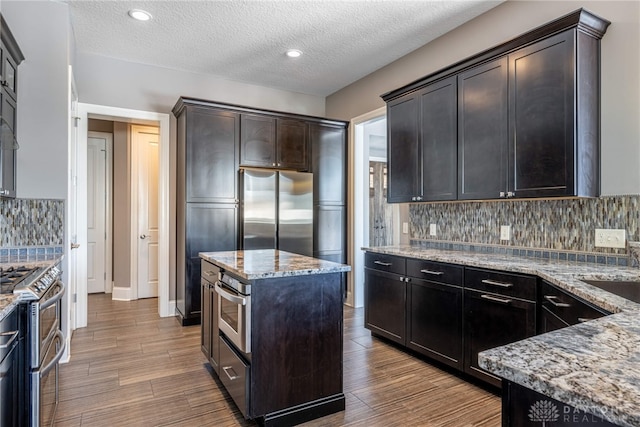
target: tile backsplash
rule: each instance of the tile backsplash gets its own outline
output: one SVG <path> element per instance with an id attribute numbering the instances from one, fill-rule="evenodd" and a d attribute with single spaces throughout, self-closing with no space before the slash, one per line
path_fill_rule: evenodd
<path id="1" fill-rule="evenodd" d="M 579 199 L 526 200 L 508 200 L 494 201 L 429 203 L 411 204 L 409 208 L 411 242 L 443 248 L 465 249 L 469 246 L 490 248 L 490 252 L 506 252 L 553 258 L 570 259 L 565 253 L 576 253 L 572 258 L 597 261 L 604 259 L 622 266 L 636 261 L 629 257 L 628 248 L 620 249 L 595 247 L 595 228 L 626 230 L 627 241 L 640 241 L 640 195 L 626 195 Z M 500 228 L 503 224 L 511 226 L 511 240 L 500 240 Z M 430 224 L 436 224 L 436 236 L 430 236 Z"/>
<path id="2" fill-rule="evenodd" d="M 20 248 L 44 248 L 46 252 L 47 248 L 62 248 L 64 241 L 65 217 L 65 200 L 39 199 L 2 199 L 0 203 L 0 249 L 5 250 Z"/>

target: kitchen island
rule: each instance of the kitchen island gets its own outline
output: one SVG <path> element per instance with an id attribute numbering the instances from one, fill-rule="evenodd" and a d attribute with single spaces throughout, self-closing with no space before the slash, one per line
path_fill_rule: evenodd
<path id="1" fill-rule="evenodd" d="M 390 246 L 384 247 L 364 248 L 367 252 L 457 265 L 466 267 L 489 269 L 534 276 L 613 314 L 480 352 L 478 358 L 480 367 L 503 379 L 503 426 L 539 425 L 542 420 L 551 425 L 607 425 L 640 426 L 640 307 L 637 303 L 605 291 L 588 283 L 592 280 L 616 280 L 629 282 L 629 286 L 640 286 L 640 269 L 634 268 L 496 254 L 449 250 L 429 249 L 418 246 Z M 532 418 L 529 411 L 540 409 L 535 404 L 544 405 L 551 411 Z"/>
<path id="2" fill-rule="evenodd" d="M 203 294 L 202 299 L 203 352 L 207 355 L 213 369 L 245 417 L 266 425 L 293 425 L 344 410 L 342 357 L 343 333 L 343 273 L 351 270 L 349 266 L 277 250 L 251 250 L 201 253 Z"/>

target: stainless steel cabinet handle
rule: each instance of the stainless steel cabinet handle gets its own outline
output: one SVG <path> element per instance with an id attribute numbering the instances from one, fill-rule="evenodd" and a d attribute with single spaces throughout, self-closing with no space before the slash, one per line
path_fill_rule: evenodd
<path id="1" fill-rule="evenodd" d="M 376 260 L 375 262 L 374 260 L 374 264 L 380 265 L 383 266 L 388 267 L 392 265 L 392 263 L 388 263 Z"/>
<path id="2" fill-rule="evenodd" d="M 494 297 L 489 295 L 484 294 L 480 296 L 482 297 L 481 298 L 488 300 L 505 304 L 508 304 L 512 302 L 512 300 L 510 299 L 506 299 Z"/>
<path id="3" fill-rule="evenodd" d="M 15 340 L 17 338 L 19 331 L 14 331 L 0 333 L 0 337 L 11 336 L 7 342 L 7 343 L 0 345 L 0 349 L 3 350 L 9 348 Z"/>
<path id="4" fill-rule="evenodd" d="M 424 269 L 423 269 L 419 271 L 422 272 L 420 273 L 435 275 L 442 275 L 445 273 L 440 271 L 435 271 Z"/>
<path id="5" fill-rule="evenodd" d="M 505 288 L 509 288 L 514 286 L 513 285 L 512 283 L 505 282 L 501 282 L 488 279 L 483 279 L 485 280 L 480 281 L 485 284 L 497 286 Z"/>
<path id="6" fill-rule="evenodd" d="M 562 308 L 570 307 L 570 304 L 558 302 L 556 302 L 557 298 L 556 296 L 548 295 L 544 295 L 544 299 L 545 299 L 550 302 L 553 306 L 557 307 Z"/>
<path id="7" fill-rule="evenodd" d="M 238 376 L 234 370 L 231 366 L 227 366 L 222 368 L 223 370 L 230 380 L 234 380 L 238 378 Z M 232 373 L 231 375 L 229 372 L 230 370 Z"/>
<path id="8" fill-rule="evenodd" d="M 582 318 L 580 317 L 576 320 L 578 320 L 578 322 L 582 323 L 587 322 L 595 319 L 591 318 Z"/>
<path id="9" fill-rule="evenodd" d="M 141 236 L 140 234 L 140 239 L 146 239 L 146 237 L 149 237 L 147 235 L 143 234 Z"/>

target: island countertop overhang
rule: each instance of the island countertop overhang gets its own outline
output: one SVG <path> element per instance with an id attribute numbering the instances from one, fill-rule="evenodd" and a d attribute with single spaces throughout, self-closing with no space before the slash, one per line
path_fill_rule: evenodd
<path id="1" fill-rule="evenodd" d="M 318 274 L 343 273 L 351 270 L 350 266 L 307 256 L 274 249 L 264 249 L 262 250 L 245 250 L 210 252 L 203 252 L 199 253 L 200 258 L 215 264 L 241 279 L 254 280 L 283 277 L 300 276 Z"/>

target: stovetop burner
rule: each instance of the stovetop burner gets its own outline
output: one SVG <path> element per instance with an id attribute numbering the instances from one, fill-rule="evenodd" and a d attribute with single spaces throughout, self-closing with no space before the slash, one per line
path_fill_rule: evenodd
<path id="1" fill-rule="evenodd" d="M 32 273 L 38 269 L 37 267 L 32 267 L 20 266 L 18 267 L 12 267 L 5 269 L 0 268 L 0 294 L 13 293 L 15 286 Z"/>

